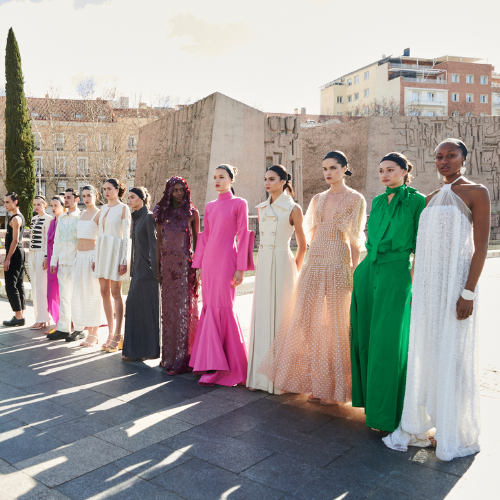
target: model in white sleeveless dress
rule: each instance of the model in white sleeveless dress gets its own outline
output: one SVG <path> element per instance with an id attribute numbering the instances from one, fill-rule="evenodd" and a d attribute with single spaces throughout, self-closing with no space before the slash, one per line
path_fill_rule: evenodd
<path id="1" fill-rule="evenodd" d="M 451 184 L 446 184 L 430 201 L 421 214 L 416 248 L 407 379 L 403 413 L 400 425 L 394 432 L 383 439 L 388 448 L 406 452 L 408 445 L 426 447 L 432 445 L 427 433 L 435 427 L 436 457 L 446 461 L 478 452 L 480 448 L 478 441 L 480 432 L 478 337 L 477 326 L 477 307 L 470 317 L 464 320 L 457 320 L 457 302 L 467 282 L 474 249 L 471 212 L 459 196 L 452 191 Z"/>
<path id="2" fill-rule="evenodd" d="M 290 241 L 295 229 L 290 223 L 290 215 L 296 204 L 290 195 L 285 191 L 271 204 L 271 198 L 257 206 L 259 221 L 260 241 L 254 291 L 247 377 L 247 387 L 266 391 L 277 394 L 281 393 L 265 375 L 257 372 L 262 361 L 271 346 L 279 327 L 283 313 L 290 300 L 298 274 L 295 258 L 290 248 Z"/>

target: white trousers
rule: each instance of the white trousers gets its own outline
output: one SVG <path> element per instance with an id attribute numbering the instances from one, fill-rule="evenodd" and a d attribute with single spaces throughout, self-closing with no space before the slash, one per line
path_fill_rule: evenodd
<path id="1" fill-rule="evenodd" d="M 35 316 L 36 323 L 49 323 L 50 319 L 50 316 L 48 312 L 47 289 L 47 270 L 43 270 L 44 252 L 40 249 L 38 250 L 30 249 L 28 256 L 28 267 L 31 285 Z"/>
<path id="2" fill-rule="evenodd" d="M 62 332 L 71 333 L 71 323 L 72 317 L 71 310 L 73 286 L 73 266 L 63 265 L 59 264 L 57 275 L 58 277 L 60 301 L 59 318 L 57 325 L 57 330 Z M 86 326 L 74 323 L 74 329 L 81 332 Z"/>

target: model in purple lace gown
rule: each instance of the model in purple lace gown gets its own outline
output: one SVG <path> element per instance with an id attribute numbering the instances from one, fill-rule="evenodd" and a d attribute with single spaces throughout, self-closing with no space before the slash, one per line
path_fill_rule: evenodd
<path id="1" fill-rule="evenodd" d="M 57 275 L 57 271 L 53 274 L 49 272 L 47 276 L 47 293 L 48 311 L 54 322 L 57 324 L 59 317 L 59 307 L 60 303 L 59 294 L 59 287 Z M 64 211 L 64 199 L 60 196 L 54 196 L 49 204 L 54 215 L 54 218 L 51 222 L 47 231 L 47 263 L 49 263 L 53 252 L 53 247 L 58 218 Z"/>
<path id="2" fill-rule="evenodd" d="M 161 287 L 162 315 L 162 348 L 160 365 L 171 375 L 190 371 L 189 362 L 192 348 L 198 324 L 198 296 L 197 289 L 198 283 L 196 270 L 191 267 L 193 255 L 192 244 L 195 249 L 200 225 L 199 214 L 191 201 L 189 188 L 185 180 L 180 177 L 173 177 L 167 181 L 163 197 L 153 212 L 157 222 L 157 250 L 160 267 L 159 271 Z"/>

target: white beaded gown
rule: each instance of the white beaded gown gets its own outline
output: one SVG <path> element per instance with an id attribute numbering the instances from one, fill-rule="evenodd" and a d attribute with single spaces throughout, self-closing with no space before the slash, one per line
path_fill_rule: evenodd
<path id="1" fill-rule="evenodd" d="M 400 425 L 394 432 L 383 439 L 388 448 L 406 452 L 408 445 L 426 447 L 432 445 L 427 434 L 435 427 L 436 457 L 445 461 L 479 452 L 480 419 L 478 339 L 477 324 L 477 295 L 473 314 L 466 320 L 457 320 L 456 304 L 467 281 L 474 249 L 472 227 L 472 215 L 468 207 L 452 190 L 450 184 L 445 186 L 432 199 L 421 214 L 416 248 L 407 378 L 403 413 Z"/>

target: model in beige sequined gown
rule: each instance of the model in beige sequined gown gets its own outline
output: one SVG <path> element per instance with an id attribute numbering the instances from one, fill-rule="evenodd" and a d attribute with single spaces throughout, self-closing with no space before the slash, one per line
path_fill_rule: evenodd
<path id="1" fill-rule="evenodd" d="M 300 273 L 274 343 L 261 364 L 259 371 L 272 380 L 277 388 L 296 393 L 311 393 L 317 398 L 347 403 L 351 398 L 351 373 L 349 336 L 350 326 L 349 314 L 352 289 L 351 245 L 361 248 L 364 241 L 364 226 L 366 203 L 364 197 L 358 192 L 348 188 L 334 209 L 330 220 L 324 221 L 323 217 L 328 191 L 318 194 L 312 199 L 304 221 L 304 229 L 309 247 L 308 257 Z"/>

